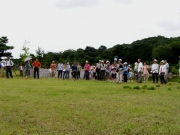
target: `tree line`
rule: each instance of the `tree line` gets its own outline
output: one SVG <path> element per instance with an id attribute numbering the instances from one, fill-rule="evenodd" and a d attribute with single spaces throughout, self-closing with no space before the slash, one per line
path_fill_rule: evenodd
<path id="1" fill-rule="evenodd" d="M 50 52 L 44 53 L 46 52 L 39 47 L 38 47 L 36 51 L 36 54 L 32 54 L 27 51 L 30 49 L 25 46 L 24 45 L 22 49 L 24 52 L 24 54 L 20 54 L 20 58 L 13 61 L 17 64 L 23 62 L 24 58 L 28 56 L 32 57 L 32 61 L 38 58 L 44 68 L 48 68 L 50 64 L 53 60 L 57 62 L 62 61 L 64 64 L 64 62 L 68 62 L 72 63 L 74 60 L 77 61 L 83 66 L 86 60 L 88 60 L 90 64 L 91 63 L 95 64 L 96 63 L 100 60 L 108 60 L 112 62 L 114 62 L 114 56 L 116 56 L 124 61 L 128 61 L 127 62 L 132 64 L 137 61 L 138 57 L 142 59 L 142 61 L 146 61 L 149 64 L 151 64 L 152 60 L 156 58 L 158 60 L 167 59 L 170 64 L 177 64 L 179 59 L 180 53 L 180 37 L 173 37 L 169 38 L 162 36 L 158 36 L 154 37 L 150 37 L 140 40 L 135 41 L 130 44 L 117 44 L 110 48 L 108 48 L 104 45 L 100 45 L 97 49 L 93 47 L 89 46 L 86 46 L 85 49 L 80 48 L 76 50 L 70 49 L 64 51 L 54 52 Z M 11 53 L 6 53 L 8 49 L 13 49 L 13 46 L 8 46 L 7 44 L 8 40 L 7 37 L 1 37 L 0 40 L 0 52 L 4 52 L 4 54 L 0 53 L 0 57 L 10 55 L 11 57 Z"/>

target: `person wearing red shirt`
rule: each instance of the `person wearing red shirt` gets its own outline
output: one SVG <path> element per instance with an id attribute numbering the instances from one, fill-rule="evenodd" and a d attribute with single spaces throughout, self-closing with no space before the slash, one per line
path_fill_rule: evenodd
<path id="1" fill-rule="evenodd" d="M 36 74 L 37 72 L 37 77 L 39 80 L 39 69 L 41 66 L 41 64 L 38 60 L 37 58 L 32 64 L 34 71 L 34 79 L 36 78 Z"/>
<path id="2" fill-rule="evenodd" d="M 86 80 L 89 80 L 89 76 L 90 66 L 87 60 L 86 63 L 84 66 L 85 74 Z"/>

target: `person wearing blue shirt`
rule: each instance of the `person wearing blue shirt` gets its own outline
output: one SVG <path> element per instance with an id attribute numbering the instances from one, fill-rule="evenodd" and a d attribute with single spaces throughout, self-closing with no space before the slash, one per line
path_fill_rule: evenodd
<path id="1" fill-rule="evenodd" d="M 128 71 L 127 62 L 125 62 L 124 65 L 123 70 L 124 82 L 125 83 L 127 83 L 127 79 Z"/>

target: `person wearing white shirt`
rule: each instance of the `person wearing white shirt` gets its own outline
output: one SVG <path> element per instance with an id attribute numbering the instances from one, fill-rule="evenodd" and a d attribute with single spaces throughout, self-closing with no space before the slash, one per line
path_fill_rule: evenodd
<path id="1" fill-rule="evenodd" d="M 167 60 L 163 60 L 165 61 L 166 69 L 166 75 L 164 76 L 167 83 L 168 79 L 169 67 L 169 62 L 168 64 Z"/>
<path id="2" fill-rule="evenodd" d="M 4 60 L 0 62 L 0 76 L 3 77 L 4 75 L 4 63 L 5 61 Z"/>
<path id="3" fill-rule="evenodd" d="M 63 63 L 60 61 L 57 68 L 58 72 L 58 79 L 61 78 L 62 78 L 63 67 Z"/>
<path id="4" fill-rule="evenodd" d="M 141 77 L 143 69 L 143 65 L 140 58 L 139 60 L 138 58 L 138 83 L 142 83 L 142 75 Z"/>
<path id="5" fill-rule="evenodd" d="M 161 62 L 161 65 L 159 69 L 159 72 L 161 84 L 166 84 L 167 83 L 164 77 L 167 73 L 166 69 L 167 71 L 166 67 L 165 62 L 163 59 Z"/>
<path id="6" fill-rule="evenodd" d="M 153 83 L 155 83 L 155 79 L 157 84 L 158 82 L 158 71 L 159 65 L 157 64 L 157 60 L 155 58 L 151 67 L 151 71 L 153 79 Z"/>
<path id="7" fill-rule="evenodd" d="M 13 77 L 11 68 L 14 64 L 10 58 L 11 57 L 7 57 L 7 59 L 5 63 L 6 69 L 6 77 L 9 78 L 9 74 L 12 79 Z"/>

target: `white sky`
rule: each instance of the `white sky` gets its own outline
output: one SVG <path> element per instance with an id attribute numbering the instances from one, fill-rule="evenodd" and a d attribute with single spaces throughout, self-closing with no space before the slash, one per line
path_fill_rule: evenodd
<path id="1" fill-rule="evenodd" d="M 8 46 L 9 45 L 16 47 L 12 50 L 14 58 L 18 58 L 21 52 L 25 40 L 31 42 L 26 44 L 30 49 L 31 53 L 35 54 L 35 50 L 39 47 L 47 52 L 49 51 L 58 52 L 70 49 L 75 49 L 81 48 L 85 49 L 86 46 L 91 46 L 97 48 L 101 45 L 104 45 L 109 48 L 117 44 L 130 43 L 136 40 L 146 38 L 152 36 L 156 36 L 161 35 L 167 37 L 175 37 L 180 36 L 180 0 L 0 0 L 0 36 L 7 36 L 9 40 Z"/>

